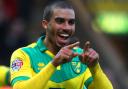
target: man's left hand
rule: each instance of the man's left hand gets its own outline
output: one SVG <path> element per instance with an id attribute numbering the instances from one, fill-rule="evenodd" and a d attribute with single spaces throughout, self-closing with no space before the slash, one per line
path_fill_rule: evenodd
<path id="1" fill-rule="evenodd" d="M 84 49 L 84 53 L 80 55 L 80 58 L 81 62 L 88 65 L 88 67 L 93 67 L 97 64 L 99 59 L 99 55 L 94 49 L 90 48 L 90 43 L 88 40 L 85 44 Z"/>

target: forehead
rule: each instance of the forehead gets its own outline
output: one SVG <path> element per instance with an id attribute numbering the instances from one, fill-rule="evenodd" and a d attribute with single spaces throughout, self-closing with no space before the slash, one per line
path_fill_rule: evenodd
<path id="1" fill-rule="evenodd" d="M 73 18 L 74 20 L 75 16 L 75 13 L 73 9 L 65 9 L 57 8 L 53 10 L 53 15 L 52 16 L 53 18 L 60 17 L 64 18 L 69 19 Z"/>

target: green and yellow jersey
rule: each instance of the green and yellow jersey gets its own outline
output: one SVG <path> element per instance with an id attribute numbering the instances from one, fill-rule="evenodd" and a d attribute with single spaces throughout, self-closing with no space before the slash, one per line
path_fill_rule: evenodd
<path id="1" fill-rule="evenodd" d="M 81 63 L 79 59 L 79 57 L 74 57 L 71 62 L 66 63 L 61 65 L 56 68 L 53 66 L 51 62 L 53 58 L 55 55 L 47 49 L 47 48 L 43 43 L 43 41 L 45 37 L 43 36 L 36 42 L 38 43 L 34 43 L 26 47 L 21 48 L 17 50 L 12 54 L 11 61 L 11 85 L 15 87 L 13 88 L 19 89 L 87 89 L 90 84 L 94 85 L 91 83 L 93 80 L 91 73 L 87 65 Z M 80 48 L 76 48 L 72 50 L 75 52 L 81 53 L 83 52 Z M 103 88 L 106 89 L 112 89 L 110 88 Z M 93 87 L 92 89 L 94 89 Z M 99 89 L 101 89 L 100 87 Z"/>
<path id="2" fill-rule="evenodd" d="M 9 85 L 9 81 L 10 77 L 9 68 L 7 66 L 1 65 L 0 66 L 0 87 L 7 85 Z"/>

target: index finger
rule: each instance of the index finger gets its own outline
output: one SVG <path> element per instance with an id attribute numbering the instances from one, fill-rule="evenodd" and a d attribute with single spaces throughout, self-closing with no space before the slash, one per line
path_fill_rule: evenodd
<path id="1" fill-rule="evenodd" d="M 81 42 L 76 42 L 67 46 L 66 47 L 70 49 L 72 49 L 74 47 L 79 46 L 79 43 Z"/>

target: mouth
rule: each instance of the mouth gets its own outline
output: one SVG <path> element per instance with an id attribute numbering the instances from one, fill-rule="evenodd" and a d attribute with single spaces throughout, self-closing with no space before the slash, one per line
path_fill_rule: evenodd
<path id="1" fill-rule="evenodd" d="M 57 43 L 62 46 L 66 45 L 66 43 L 67 45 L 69 40 L 68 39 L 70 38 L 70 34 L 68 33 L 63 33 L 65 32 L 61 33 L 58 33 L 57 36 Z"/>
<path id="2" fill-rule="evenodd" d="M 57 35 L 64 40 L 67 40 L 65 39 L 69 38 L 70 35 L 66 33 L 62 33 Z"/>

